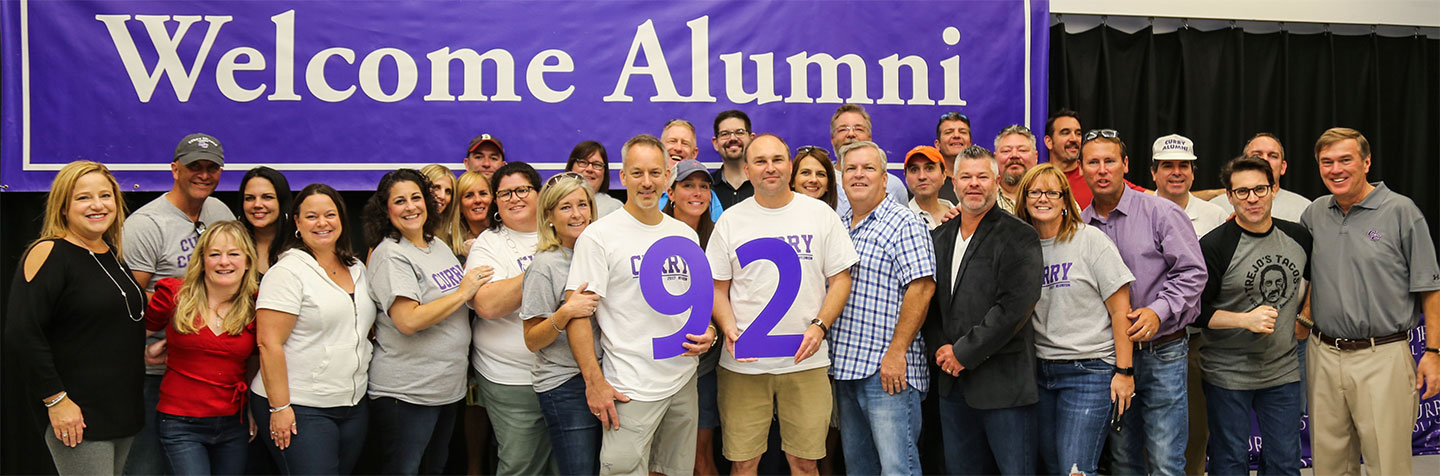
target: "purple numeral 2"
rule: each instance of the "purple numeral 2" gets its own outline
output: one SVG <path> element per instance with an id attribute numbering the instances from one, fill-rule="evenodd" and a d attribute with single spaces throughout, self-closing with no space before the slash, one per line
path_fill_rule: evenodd
<path id="1" fill-rule="evenodd" d="M 787 313 L 797 297 L 801 279 L 801 270 L 798 256 L 790 245 L 777 238 L 760 238 L 746 243 L 735 249 L 741 268 L 759 260 L 769 261 L 775 264 L 779 272 L 778 284 L 774 294 L 752 323 L 737 340 L 734 346 L 735 357 L 740 359 L 774 357 L 790 357 L 795 355 L 803 341 L 803 334 L 770 335 L 769 333 Z"/>

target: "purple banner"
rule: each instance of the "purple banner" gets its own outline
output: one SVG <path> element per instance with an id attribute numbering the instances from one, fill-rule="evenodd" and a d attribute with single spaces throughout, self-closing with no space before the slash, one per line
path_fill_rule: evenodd
<path id="1" fill-rule="evenodd" d="M 383 171 L 438 162 L 458 169 L 470 138 L 485 132 L 503 140 L 508 160 L 530 161 L 543 171 L 561 169 L 571 147 L 587 138 L 601 141 L 618 160 L 620 143 L 639 132 L 658 135 L 665 120 L 684 117 L 697 125 L 702 160 L 715 166 L 719 159 L 709 144 L 715 114 L 734 107 L 749 113 L 756 131 L 778 133 L 794 147 L 811 144 L 829 147 L 828 120 L 839 103 L 863 103 L 873 116 L 875 140 L 888 150 L 895 170 L 911 146 L 934 143 L 936 120 L 945 111 L 960 111 L 972 118 L 975 143 L 988 146 L 999 129 L 1013 123 L 1042 127 L 1046 112 L 1048 24 L 1047 1 L 487 1 L 131 1 L 7 0 L 3 2 L 3 139 L 0 143 L 0 187 L 22 191 L 44 191 L 61 165 L 82 158 L 110 164 L 126 190 L 161 190 L 170 188 L 169 163 L 178 139 L 193 131 L 216 135 L 227 152 L 221 190 L 233 190 L 244 169 L 263 164 L 283 170 L 297 188 L 320 180 L 342 189 L 371 189 Z"/>

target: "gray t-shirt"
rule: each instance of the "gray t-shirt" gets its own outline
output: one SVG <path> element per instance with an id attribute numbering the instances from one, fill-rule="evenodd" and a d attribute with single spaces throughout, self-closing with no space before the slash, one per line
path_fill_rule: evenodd
<path id="1" fill-rule="evenodd" d="M 158 281 L 164 278 L 182 278 L 200 237 L 196 230 L 196 223 L 167 199 L 168 191 L 127 216 L 123 231 L 123 253 L 126 264 L 133 270 L 153 274 L 146 285 L 146 292 L 153 292 Z M 236 219 L 233 213 L 214 197 L 206 197 L 199 215 L 199 221 L 208 225 L 223 221 Z M 163 364 L 146 366 L 146 375 L 163 375 L 167 366 Z M 147 338 L 147 345 L 165 338 L 163 330 Z"/>
<path id="2" fill-rule="evenodd" d="M 387 311 L 400 296 L 425 305 L 457 290 L 465 275 L 461 265 L 447 245 L 437 237 L 423 250 L 407 240 L 384 239 L 371 253 L 367 270 L 370 294 L 378 309 L 375 330 L 376 341 L 369 369 L 369 398 L 390 397 L 412 404 L 433 406 L 453 403 L 463 398 L 466 385 L 467 358 L 472 336 L 467 307 L 461 306 L 439 323 L 408 336 L 398 330 Z"/>
<path id="3" fill-rule="evenodd" d="M 146 292 L 153 292 L 155 283 L 162 278 L 182 278 L 200 235 L 196 231 L 196 223 L 167 199 L 168 193 L 146 204 L 127 217 L 123 231 L 125 263 L 135 271 L 147 272 L 153 275 L 146 287 Z M 214 197 L 208 197 L 202 206 L 198 221 L 210 225 L 221 221 L 235 220 L 233 213 Z"/>
<path id="4" fill-rule="evenodd" d="M 1312 256 L 1312 314 L 1317 330 L 1331 337 L 1354 339 L 1381 337 L 1411 330 L 1420 324 L 1419 293 L 1440 289 L 1440 272 L 1435 247 L 1423 214 L 1409 198 L 1391 191 L 1382 183 L 1375 183 L 1375 188 L 1365 199 L 1351 207 L 1348 214 L 1343 214 L 1331 194 L 1318 199 L 1306 210 L 1300 222 L 1314 238 L 1315 246 Z"/>
<path id="5" fill-rule="evenodd" d="M 522 320 L 547 318 L 562 305 L 567 280 L 574 251 L 563 247 L 536 253 L 524 276 L 522 285 L 523 297 L 519 315 Z M 535 364 L 532 368 L 534 392 L 545 392 L 556 388 L 580 373 L 578 364 L 569 346 L 567 333 L 560 333 L 552 343 L 536 352 Z M 596 319 L 591 318 L 590 323 L 597 343 L 595 347 L 597 360 L 601 357 L 601 348 L 598 344 L 599 330 Z"/>
<path id="6" fill-rule="evenodd" d="M 1294 333 L 1296 316 L 1304 299 L 1303 281 L 1308 274 L 1310 235 L 1298 224 L 1274 218 L 1272 229 L 1262 235 L 1244 230 L 1232 219 L 1203 237 L 1200 242 L 1209 275 L 1201 300 L 1201 312 L 1194 325 L 1203 329 L 1205 341 L 1200 349 L 1201 369 L 1206 382 L 1229 390 L 1256 390 L 1299 381 L 1300 377 Z M 1273 334 L 1256 334 L 1245 328 L 1209 329 L 1209 321 L 1217 310 L 1246 313 L 1261 305 L 1273 306 L 1278 312 Z"/>
<path id="7" fill-rule="evenodd" d="M 1033 323 L 1037 358 L 1051 360 L 1101 359 L 1115 365 L 1115 344 L 1110 315 L 1104 301 L 1135 278 L 1125 264 L 1114 243 L 1099 229 L 1082 224 L 1069 241 L 1060 243 L 1054 238 L 1041 240 L 1044 263 L 1041 294 L 1035 308 Z"/>

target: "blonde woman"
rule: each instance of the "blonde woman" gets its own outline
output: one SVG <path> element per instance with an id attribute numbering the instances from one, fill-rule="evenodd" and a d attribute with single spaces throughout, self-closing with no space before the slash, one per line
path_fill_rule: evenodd
<path id="1" fill-rule="evenodd" d="M 1038 430 L 1042 474 L 1066 474 L 1074 466 L 1086 475 L 1095 474 L 1112 407 L 1121 414 L 1127 410 L 1135 388 L 1132 359 L 1133 345 L 1128 338 L 1129 284 L 1135 280 L 1112 241 L 1098 229 L 1084 224 L 1064 173 L 1051 164 L 1042 164 L 1025 173 L 1017 186 L 1016 216 L 1034 227 L 1040 236 L 1046 273 L 1032 319 L 1035 335 L 1037 384 L 1039 389 Z"/>
<path id="2" fill-rule="evenodd" d="M 597 215 L 594 199 L 583 176 L 573 172 L 566 172 L 550 178 L 540 193 L 537 252 L 523 279 L 523 299 L 519 313 L 523 320 L 526 347 L 536 353 L 536 363 L 532 370 L 535 390 L 548 431 L 559 473 L 566 475 L 599 474 L 598 460 L 601 437 L 599 421 L 590 413 L 586 398 L 586 388 L 577 359 L 570 347 L 567 331 L 597 335 L 598 328 L 590 317 L 598 303 L 599 295 L 576 292 L 566 298 L 565 286 L 576 240 Z"/>
<path id="3" fill-rule="evenodd" d="M 457 206 L 450 208 L 448 212 L 441 214 L 441 224 L 436 234 L 449 245 L 455 255 L 463 262 L 467 257 L 474 240 L 482 232 L 490 228 L 494 197 L 489 178 L 485 175 L 478 172 L 467 172 L 459 177 L 456 186 Z"/>
<path id="4" fill-rule="evenodd" d="M 255 296 L 258 289 L 257 252 L 244 226 L 238 220 L 212 224 L 200 237 L 183 278 L 159 279 L 145 314 L 146 328 L 148 332 L 166 331 L 168 338 L 167 368 L 160 388 L 156 427 L 161 447 L 175 474 L 239 474 L 245 471 L 248 442 L 255 437 L 255 423 L 242 413 L 247 385 L 246 363 L 256 350 L 255 324 Z"/>
<path id="5" fill-rule="evenodd" d="M 448 168 L 438 164 L 429 164 L 420 169 L 420 173 L 426 177 L 431 183 L 429 191 L 437 205 L 437 215 L 443 215 L 448 209 L 454 195 L 455 181 L 455 174 Z"/>
<path id="6" fill-rule="evenodd" d="M 49 425 L 43 436 L 59 474 L 119 474 L 123 468 L 133 439 L 143 425 L 142 383 L 145 366 L 135 355 L 144 343 L 143 316 L 146 296 L 127 266 L 120 261 L 122 229 L 125 214 L 119 186 L 105 165 L 89 161 L 67 163 L 57 174 L 47 199 L 41 235 L 23 255 L 7 303 L 5 345 L 8 356 L 27 379 L 26 404 L 46 406 Z"/>

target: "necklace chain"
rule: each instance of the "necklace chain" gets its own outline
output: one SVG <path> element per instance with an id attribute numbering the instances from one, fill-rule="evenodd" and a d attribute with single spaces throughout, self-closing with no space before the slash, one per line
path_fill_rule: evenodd
<path id="1" fill-rule="evenodd" d="M 118 284 L 118 282 L 105 266 L 100 261 L 94 252 L 86 247 L 87 251 L 97 264 L 120 292 L 122 299 L 127 309 L 127 313 L 130 320 L 134 322 L 139 322 L 143 317 L 143 313 L 138 319 L 135 315 L 129 303 L 127 292 Z M 130 282 L 137 292 L 141 292 L 137 283 L 133 282 L 133 277 Z M 123 275 L 123 267 L 121 267 L 117 257 L 114 257 L 118 269 L 121 269 Z"/>

